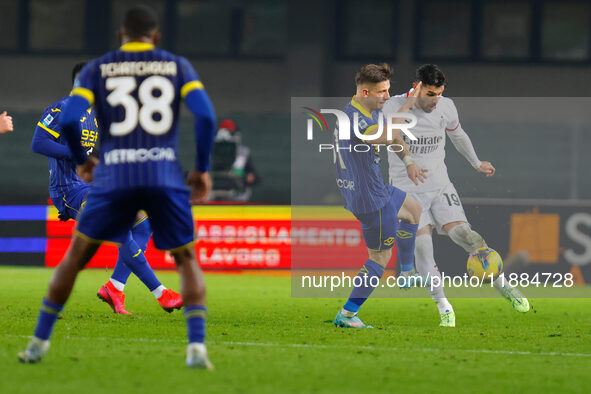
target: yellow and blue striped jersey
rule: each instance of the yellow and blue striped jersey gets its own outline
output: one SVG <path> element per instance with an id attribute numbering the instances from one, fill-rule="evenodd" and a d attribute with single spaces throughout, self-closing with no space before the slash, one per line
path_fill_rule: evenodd
<path id="1" fill-rule="evenodd" d="M 335 147 L 337 154 L 335 162 L 336 168 L 337 185 L 345 201 L 345 208 L 356 214 L 363 214 L 377 211 L 385 206 L 390 199 L 391 189 L 384 181 L 381 172 L 379 151 L 375 146 L 367 144 L 354 135 L 353 129 L 351 132 L 351 140 L 341 140 L 337 138 Z M 380 111 L 375 111 L 371 114 L 353 99 L 343 110 L 349 118 L 351 129 L 354 123 L 354 114 L 358 113 L 358 128 L 361 133 L 365 133 L 370 129 L 377 127 Z"/>
<path id="2" fill-rule="evenodd" d="M 100 163 L 95 170 L 93 187 L 105 191 L 146 186 L 161 186 L 180 189 L 186 188 L 178 157 L 178 132 L 179 112 L 181 100 L 194 90 L 203 90 L 203 86 L 196 72 L 186 59 L 142 42 L 131 42 L 88 63 L 81 72 L 71 94 L 83 97 L 94 106 L 101 129 Z"/>
<path id="3" fill-rule="evenodd" d="M 60 121 L 61 112 L 68 97 L 63 97 L 47 107 L 37 125 L 32 143 L 32 150 L 48 157 L 49 169 L 49 193 L 53 201 L 60 200 L 68 190 L 77 185 L 85 183 L 76 175 L 76 166 L 72 154 L 62 133 L 62 125 Z M 98 125 L 93 111 L 89 108 L 80 120 L 81 137 L 80 144 L 90 153 L 94 149 L 98 139 Z"/>

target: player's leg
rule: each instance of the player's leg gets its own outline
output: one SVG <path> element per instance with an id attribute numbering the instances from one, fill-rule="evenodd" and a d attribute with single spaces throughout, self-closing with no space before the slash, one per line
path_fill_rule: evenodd
<path id="1" fill-rule="evenodd" d="M 357 282 L 361 286 L 354 287 L 347 301 L 335 318 L 334 324 L 339 327 L 348 327 L 359 328 L 368 327 L 356 316 L 360 308 L 378 285 L 392 254 L 391 249 L 395 242 L 397 218 L 397 207 L 395 199 L 391 199 L 382 209 L 372 213 L 356 215 L 361 224 L 363 234 L 368 250 L 369 258 L 359 272 L 353 283 Z"/>
<path id="2" fill-rule="evenodd" d="M 431 281 L 426 287 L 427 291 L 436 304 L 440 314 L 440 326 L 447 327 L 455 327 L 455 313 L 452 306 L 445 295 L 444 288 L 441 275 L 435 261 L 434 254 L 432 236 L 432 226 L 428 224 L 419 229 L 417 233 L 415 248 L 415 261 L 417 270 L 420 275 L 424 277 L 430 277 Z"/>
<path id="3" fill-rule="evenodd" d="M 114 192 L 106 193 L 91 193 L 88 198 L 88 203 L 79 215 L 76 231 L 71 244 L 65 257 L 55 270 L 50 283 L 48 294 L 42 305 L 37 326 L 35 330 L 35 335 L 24 352 L 19 353 L 19 359 L 23 362 L 39 362 L 49 346 L 48 340 L 58 315 L 69 296 L 78 272 L 84 267 L 93 256 L 102 240 L 120 243 L 124 241 L 127 233 L 131 227 L 135 213 L 133 199 L 129 198 L 121 193 Z"/>
<path id="4" fill-rule="evenodd" d="M 158 279 L 144 256 L 144 252 L 146 251 L 148 242 L 152 234 L 152 231 L 147 216 L 142 212 L 138 215 L 138 219 L 132 230 L 132 235 L 133 239 L 137 245 L 137 250 L 141 250 L 141 254 L 134 257 L 143 260 L 140 265 L 141 273 L 133 271 L 147 287 L 157 300 L 160 306 L 167 312 L 171 312 L 175 309 L 180 309 L 183 302 L 180 294 L 164 286 Z M 132 246 L 131 250 L 135 250 Z M 136 252 L 132 257 L 138 253 Z"/>
<path id="5" fill-rule="evenodd" d="M 454 221 L 446 224 L 442 226 L 444 230 L 449 236 L 452 241 L 463 248 L 468 253 L 470 253 L 476 249 L 488 246 L 482 236 L 471 228 L 470 224 L 465 221 Z"/>
<path id="6" fill-rule="evenodd" d="M 196 260 L 194 247 L 192 243 L 190 245 L 171 251 L 177 265 L 181 281 L 181 292 L 185 306 L 183 313 L 186 320 L 187 328 L 188 343 L 186 363 L 190 367 L 206 369 L 214 369 L 208 358 L 205 343 L 205 327 L 207 314 L 206 303 L 206 290 L 204 276 Z"/>
<path id="7" fill-rule="evenodd" d="M 119 255 L 114 272 L 109 281 L 99 289 L 98 294 L 99 298 L 108 303 L 113 309 L 115 313 L 125 314 L 129 314 L 124 307 L 125 296 L 123 292 L 125 284 L 130 273 L 133 272 L 152 293 L 155 297 L 162 308 L 168 312 L 178 309 L 182 306 L 182 298 L 179 294 L 167 288 L 159 281 L 144 255 L 151 234 L 151 230 L 147 216 L 143 213 L 139 213 L 135 224 L 126 241 L 119 249 Z"/>
<path id="8" fill-rule="evenodd" d="M 184 309 L 183 313 L 187 324 L 188 341 L 186 363 L 188 367 L 204 369 L 213 369 L 213 366 L 209 360 L 205 343 L 205 331 L 207 311 L 205 301 L 206 292 L 204 276 L 197 262 L 194 249 L 194 223 L 189 202 L 189 195 L 188 191 L 161 189 L 163 188 L 147 188 L 144 190 L 145 196 L 145 210 L 147 211 L 153 232 L 153 237 L 156 248 L 163 250 L 170 250 L 178 267 L 181 283 L 181 294 L 183 299 Z"/>
<path id="9" fill-rule="evenodd" d="M 99 298 L 108 303 L 116 313 L 129 314 L 124 308 L 124 296 L 122 292 L 125 284 L 131 272 L 124 264 L 117 264 L 109 282 L 100 288 L 97 294 Z M 72 219 L 76 220 L 81 213 L 86 204 L 86 200 L 90 187 L 88 184 L 79 184 L 68 189 L 61 199 L 53 199 L 54 203 L 60 212 L 59 219 L 64 220 Z"/>
<path id="10" fill-rule="evenodd" d="M 487 247 L 485 240 L 480 234 L 473 230 L 467 220 L 459 199 L 457 192 L 451 184 L 446 187 L 439 203 L 439 208 L 434 206 L 432 210 L 436 220 L 439 223 L 443 223 L 442 228 L 449 236 L 452 241 L 463 248 L 468 254 L 479 248 Z M 520 291 L 507 284 L 502 273 L 493 281 L 493 285 L 498 292 L 511 304 L 513 308 L 520 312 L 527 312 L 529 309 L 529 303 L 527 299 Z"/>
<path id="11" fill-rule="evenodd" d="M 355 286 L 346 302 L 335 318 L 334 323 L 337 327 L 356 328 L 373 328 L 364 324 L 357 315 L 358 311 L 379 284 L 379 282 L 392 255 L 391 249 L 380 250 L 368 249 L 369 257 L 359 272 L 356 278 L 354 278 L 353 283 L 357 283 L 361 286 Z"/>
<path id="12" fill-rule="evenodd" d="M 50 280 L 48 292 L 42 303 L 33 337 L 25 350 L 18 355 L 20 361 L 24 363 L 35 363 L 40 361 L 49 347 L 49 339 L 53 330 L 54 325 L 65 304 L 69 297 L 78 273 L 88 262 L 97 251 L 99 244 L 85 239 L 78 235 L 74 235 L 72 242 L 65 256 L 55 270 Z"/>
<path id="13" fill-rule="evenodd" d="M 400 265 L 401 273 L 406 279 L 400 287 L 405 290 L 418 284 L 424 284 L 423 278 L 415 274 L 415 267 L 414 260 L 416 236 L 418 229 L 418 225 L 422 212 L 422 208 L 420 204 L 417 200 L 396 188 L 392 197 L 398 202 L 397 219 L 399 220 L 396 235 L 396 240 L 398 248 L 398 256 Z"/>

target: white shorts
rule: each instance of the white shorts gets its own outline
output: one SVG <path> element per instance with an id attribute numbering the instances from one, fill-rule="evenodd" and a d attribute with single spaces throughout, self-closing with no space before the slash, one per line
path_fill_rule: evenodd
<path id="1" fill-rule="evenodd" d="M 460 221 L 467 222 L 466 216 L 457 192 L 452 183 L 449 183 L 438 191 L 418 193 L 407 193 L 412 197 L 419 202 L 422 207 L 422 214 L 419 223 L 419 229 L 429 225 L 433 226 L 440 234 L 447 234 L 443 229 L 443 225 L 453 222 Z"/>

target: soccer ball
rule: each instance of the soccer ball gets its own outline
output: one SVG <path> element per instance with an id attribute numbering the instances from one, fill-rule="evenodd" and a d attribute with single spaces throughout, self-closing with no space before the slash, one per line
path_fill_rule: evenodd
<path id="1" fill-rule="evenodd" d="M 503 269 L 503 262 L 497 251 L 487 247 L 483 247 L 475 250 L 469 256 L 467 263 L 467 270 L 469 275 L 475 277 L 482 279 L 486 282 L 489 282 L 491 278 L 496 279 Z"/>

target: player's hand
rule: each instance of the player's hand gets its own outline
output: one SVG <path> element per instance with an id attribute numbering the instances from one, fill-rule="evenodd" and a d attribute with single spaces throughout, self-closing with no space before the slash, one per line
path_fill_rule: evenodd
<path id="1" fill-rule="evenodd" d="M 427 178 L 426 173 L 428 170 L 422 168 L 415 164 L 411 164 L 406 167 L 408 176 L 413 182 L 414 184 L 418 186 L 419 182 L 424 183 L 424 180 Z"/>
<path id="2" fill-rule="evenodd" d="M 60 213 L 58 214 L 58 218 L 60 221 L 64 221 L 64 222 L 69 220 L 71 218 L 65 213 Z"/>
<path id="3" fill-rule="evenodd" d="M 205 202 L 212 188 L 212 181 L 209 172 L 201 172 L 197 170 L 194 170 L 189 173 L 187 181 L 188 185 L 192 187 L 190 200 L 191 204 L 197 204 Z"/>
<path id="4" fill-rule="evenodd" d="M 94 169 L 99 162 L 99 160 L 93 156 L 89 156 L 86 161 L 82 164 L 77 166 L 77 175 L 85 182 L 89 183 L 93 181 L 94 177 L 93 173 Z"/>
<path id="5" fill-rule="evenodd" d="M 4 111 L 0 116 L 0 134 L 2 134 L 13 131 L 13 126 L 12 117 L 8 115 L 6 111 Z"/>
<path id="6" fill-rule="evenodd" d="M 419 96 L 422 85 L 422 82 L 419 82 L 409 94 L 406 101 L 399 110 L 399 112 L 403 112 L 412 110 L 414 106 L 415 106 Z"/>
<path id="7" fill-rule="evenodd" d="M 489 162 L 487 161 L 483 161 L 478 169 L 476 170 L 481 173 L 486 174 L 486 177 L 491 177 L 495 174 L 496 170 L 493 165 Z"/>

